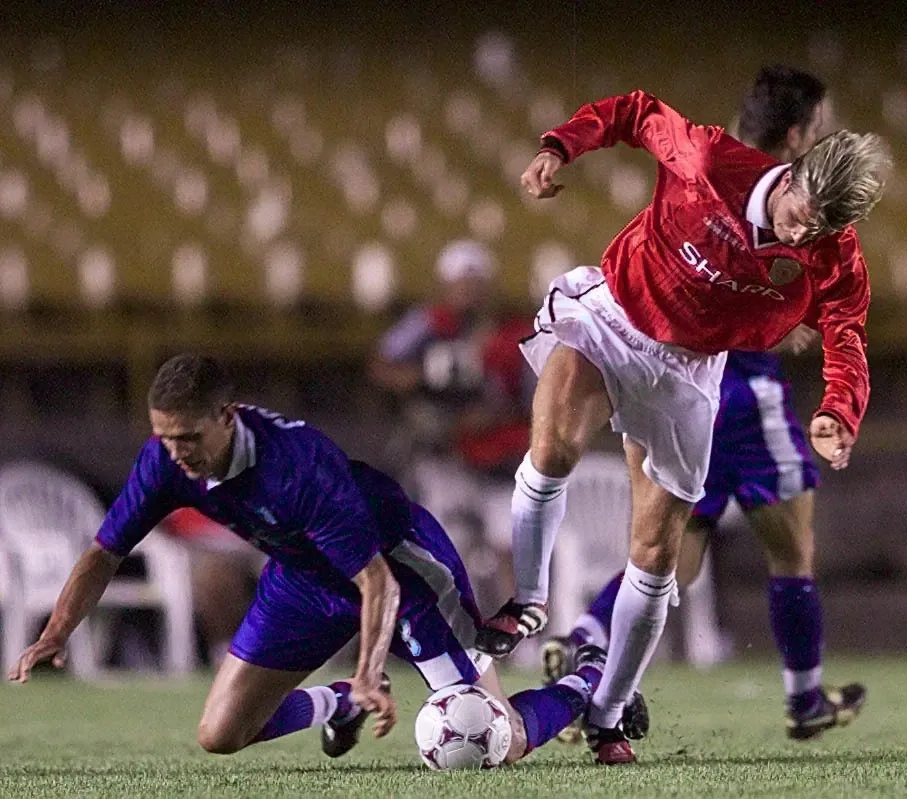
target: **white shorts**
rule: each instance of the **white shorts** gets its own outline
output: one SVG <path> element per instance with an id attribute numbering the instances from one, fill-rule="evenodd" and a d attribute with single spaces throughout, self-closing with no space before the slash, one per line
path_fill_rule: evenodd
<path id="1" fill-rule="evenodd" d="M 601 372 L 614 411 L 611 421 L 613 429 L 643 446 L 647 453 L 642 467 L 651 480 L 679 498 L 694 503 L 704 496 L 703 486 L 708 471 L 714 422 L 717 414 L 726 353 L 709 356 L 654 341 L 635 328 L 612 296 L 600 268 L 578 267 L 551 282 L 550 291 L 535 321 L 536 334 L 521 343 L 522 352 L 536 373 L 540 374 L 548 357 L 559 343 L 581 352 Z"/>

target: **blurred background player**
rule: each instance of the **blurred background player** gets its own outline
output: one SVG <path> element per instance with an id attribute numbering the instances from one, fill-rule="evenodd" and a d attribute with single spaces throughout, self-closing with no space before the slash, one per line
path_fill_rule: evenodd
<path id="1" fill-rule="evenodd" d="M 477 648 L 495 656 L 507 655 L 524 637 L 538 633 L 546 624 L 551 551 L 564 512 L 568 477 L 593 436 L 608 420 L 623 437 L 632 488 L 631 554 L 616 600 L 608 663 L 587 719 L 587 738 L 599 764 L 632 763 L 636 758 L 620 727 L 621 716 L 658 644 L 676 585 L 676 569 L 683 532 L 694 504 L 702 498 L 727 349 L 769 350 L 804 320 L 814 320 L 823 334 L 826 391 L 810 426 L 811 444 L 836 469 L 846 468 L 869 395 L 864 323 L 869 300 L 868 277 L 853 223 L 866 217 L 881 196 L 891 162 L 879 137 L 841 131 L 824 139 L 788 166 L 738 142 L 718 128 L 697 126 L 654 97 L 639 91 L 586 104 L 567 122 L 543 136 L 541 149 L 522 176 L 523 187 L 540 200 L 557 195 L 556 172 L 586 152 L 623 141 L 648 150 L 658 161 L 658 182 L 652 202 L 615 238 L 602 257 L 601 270 L 581 266 L 556 280 L 536 320 L 536 335 L 522 346 L 540 376 L 533 402 L 532 447 L 517 472 L 513 506 L 514 563 L 518 593 L 480 631 Z"/>
<path id="2" fill-rule="evenodd" d="M 678 584 L 685 588 L 698 576 L 708 542 L 732 496 L 736 500 L 763 546 L 769 571 L 768 591 L 771 626 L 783 663 L 783 679 L 788 711 L 787 734 L 796 739 L 812 738 L 827 728 L 848 722 L 862 707 L 866 690 L 859 683 L 828 691 L 821 688 L 823 637 L 822 609 L 814 576 L 814 489 L 820 479 L 792 401 L 790 385 L 783 376 L 781 360 L 777 354 L 730 351 L 721 385 L 721 403 L 715 426 L 705 497 L 696 504 L 684 535 L 677 573 Z M 740 112 L 738 136 L 745 143 L 787 162 L 799 157 L 814 145 L 823 126 L 826 88 L 817 76 L 780 64 L 762 69 L 745 95 Z M 579 619 L 568 637 L 551 638 L 543 649 L 543 668 L 548 682 L 569 670 L 576 644 L 593 642 L 607 649 L 614 603 L 623 572 L 614 576 Z M 798 354 L 815 341 L 816 332 L 801 325 L 780 345 Z"/>
<path id="3" fill-rule="evenodd" d="M 479 241 L 461 239 L 450 242 L 439 254 L 436 265 L 438 301 L 412 308 L 382 338 L 368 368 L 372 381 L 398 398 L 401 422 L 396 427 L 385 457 L 398 476 L 435 515 L 450 534 L 465 561 L 481 606 L 496 607 L 512 593 L 510 537 L 501 533 L 508 530 L 513 473 L 528 446 L 530 402 L 536 378 L 518 351 L 519 340 L 532 332 L 531 319 L 502 313 L 495 284 L 496 264 L 493 253 Z"/>
<path id="4" fill-rule="evenodd" d="M 130 477 L 102 524 L 95 541 L 75 565 L 39 640 L 23 652 L 8 679 L 26 683 L 35 664 L 48 660 L 61 667 L 71 633 L 96 606 L 125 556 L 171 511 L 192 506 L 270 555 L 253 601 L 212 684 L 198 727 L 198 742 L 210 753 L 227 754 L 316 725 L 323 725 L 322 748 L 332 758 L 353 748 L 368 713 L 376 712 L 376 735 L 386 735 L 396 723 L 396 707 L 384 669 L 389 651 L 413 665 L 433 691 L 457 683 L 478 684 L 508 707 L 513 736 L 508 763 L 548 741 L 585 711 L 603 673 L 604 652 L 592 644 L 577 653 L 577 671 L 552 686 L 505 697 L 491 659 L 476 652 L 473 646 L 480 619 L 465 569 L 449 539 L 429 511 L 409 501 L 397 483 L 364 463 L 351 460 L 329 439 L 312 426 L 257 407 L 235 404 L 232 380 L 218 361 L 190 353 L 173 357 L 160 368 L 149 391 L 148 404 L 153 434 L 139 453 Z M 304 689 L 297 686 L 360 632 L 358 666 L 352 679 Z"/>

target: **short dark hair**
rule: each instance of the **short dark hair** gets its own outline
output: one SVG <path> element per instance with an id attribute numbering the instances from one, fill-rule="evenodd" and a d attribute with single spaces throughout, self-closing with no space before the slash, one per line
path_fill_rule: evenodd
<path id="1" fill-rule="evenodd" d="M 149 390 L 148 397 L 149 409 L 167 412 L 186 412 L 216 415 L 234 399 L 234 384 L 226 368 L 216 359 L 193 353 L 183 353 L 170 358 L 159 369 Z"/>
<path id="2" fill-rule="evenodd" d="M 825 97 L 826 87 L 820 79 L 810 73 L 782 65 L 762 67 L 751 87 L 745 93 L 740 115 L 739 134 L 741 139 L 764 151 L 774 150 L 783 145 L 790 127 L 806 125 L 811 119 L 815 109 Z"/>

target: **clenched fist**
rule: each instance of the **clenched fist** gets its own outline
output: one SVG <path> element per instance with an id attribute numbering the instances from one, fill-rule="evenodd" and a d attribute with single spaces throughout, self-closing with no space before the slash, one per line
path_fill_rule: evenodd
<path id="1" fill-rule="evenodd" d="M 563 165 L 562 159 L 553 153 L 544 151 L 537 154 L 521 177 L 521 185 L 532 195 L 539 199 L 545 199 L 553 197 L 564 187 L 555 183 L 553 179 L 554 175 Z"/>
<path id="2" fill-rule="evenodd" d="M 846 468 L 848 464 L 851 451 L 855 441 L 854 437 L 833 417 L 824 415 L 814 417 L 810 424 L 809 433 L 812 446 L 821 457 L 830 462 L 832 469 L 839 470 Z"/>

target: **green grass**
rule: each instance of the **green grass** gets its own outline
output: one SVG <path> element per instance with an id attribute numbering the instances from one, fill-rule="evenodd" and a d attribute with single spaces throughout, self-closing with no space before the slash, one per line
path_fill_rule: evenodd
<path id="1" fill-rule="evenodd" d="M 27 686 L 0 688 L 0 797 L 23 797 L 415 797 L 419 799 L 531 797 L 820 797 L 907 796 L 907 724 L 902 720 L 907 691 L 907 664 L 903 660 L 873 659 L 858 661 L 833 660 L 825 669 L 829 681 L 865 680 L 870 690 L 866 711 L 851 728 L 829 732 L 819 742 L 795 743 L 784 738 L 779 673 L 773 662 L 740 663 L 703 673 L 666 665 L 654 668 L 643 685 L 652 713 L 652 736 L 637 746 L 639 766 L 607 769 L 591 766 L 586 750 L 553 742 L 513 768 L 479 773 L 431 773 L 421 767 L 412 742 L 412 720 L 425 693 L 409 673 L 395 673 L 395 689 L 401 705 L 401 722 L 389 738 L 377 742 L 369 736 L 345 760 L 329 761 L 320 754 L 318 735 L 312 730 L 227 757 L 208 756 L 194 743 L 194 728 L 207 688 L 207 681 L 134 680 L 89 687 L 54 677 L 37 678 Z M 511 691 L 529 685 L 528 676 L 509 674 L 504 681 Z"/>

